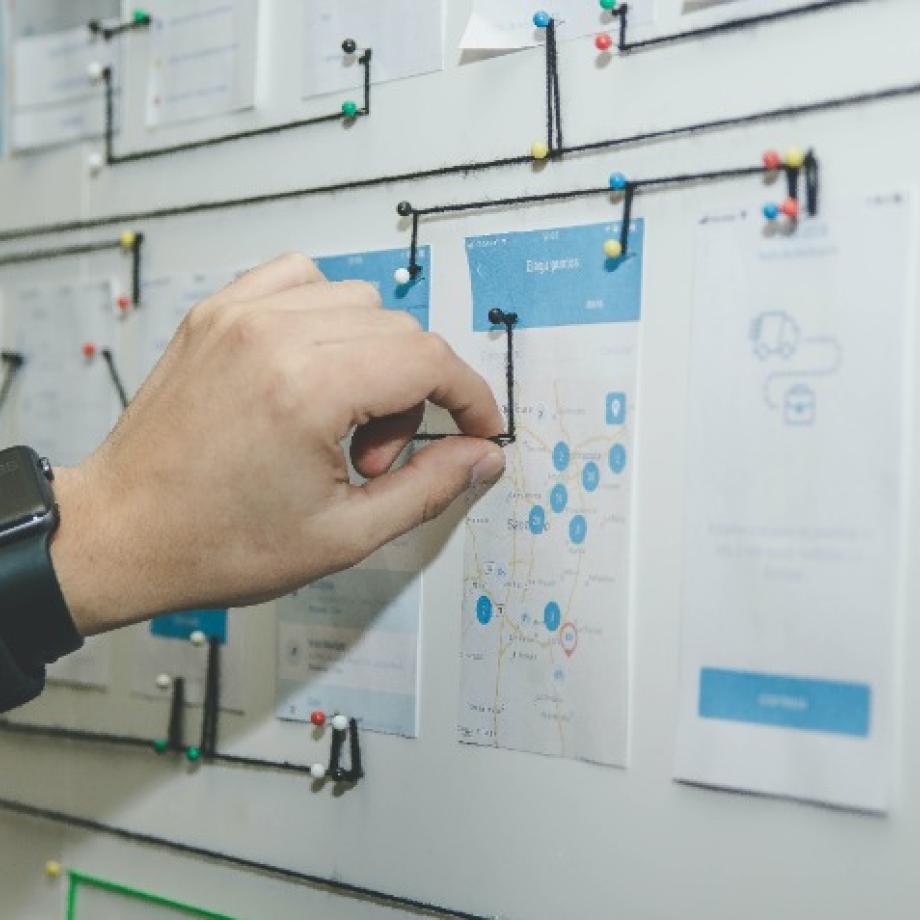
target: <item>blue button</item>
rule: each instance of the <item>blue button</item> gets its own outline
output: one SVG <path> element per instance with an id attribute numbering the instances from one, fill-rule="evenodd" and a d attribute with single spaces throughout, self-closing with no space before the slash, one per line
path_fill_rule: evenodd
<path id="1" fill-rule="evenodd" d="M 783 727 L 801 730 L 868 737 L 870 729 L 871 687 L 863 684 L 737 671 L 705 668 L 700 672 L 699 717 Z"/>

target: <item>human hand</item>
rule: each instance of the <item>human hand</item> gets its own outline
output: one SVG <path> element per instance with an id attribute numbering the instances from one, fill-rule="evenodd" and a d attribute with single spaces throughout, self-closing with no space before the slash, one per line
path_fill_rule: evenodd
<path id="1" fill-rule="evenodd" d="M 471 485 L 495 481 L 505 467 L 502 449 L 486 439 L 502 432 L 503 420 L 488 385 L 437 336 L 424 332 L 407 313 L 382 309 L 377 291 L 363 282 L 328 283 L 308 259 L 292 253 L 251 271 L 192 309 L 158 364 L 104 444 L 78 468 L 58 470 L 55 488 L 62 521 L 51 547 L 54 566 L 78 630 L 85 636 L 171 610 L 251 604 L 287 593 L 319 577 L 354 564 L 381 545 L 438 514 Z M 419 451 L 398 471 L 390 467 L 417 430 L 426 399 L 450 411 L 464 437 L 445 438 Z M 352 461 L 369 482 L 363 486 L 351 485 L 341 442 L 353 429 Z"/>

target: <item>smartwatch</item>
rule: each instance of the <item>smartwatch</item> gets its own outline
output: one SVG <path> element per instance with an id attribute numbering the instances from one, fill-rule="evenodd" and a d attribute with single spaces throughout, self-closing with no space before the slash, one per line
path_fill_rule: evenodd
<path id="1" fill-rule="evenodd" d="M 75 627 L 52 566 L 49 543 L 59 523 L 59 513 L 52 490 L 53 472 L 49 462 L 30 448 L 20 446 L 0 450 L 0 639 L 17 662 L 25 668 L 38 668 L 81 647 L 84 642 Z"/>

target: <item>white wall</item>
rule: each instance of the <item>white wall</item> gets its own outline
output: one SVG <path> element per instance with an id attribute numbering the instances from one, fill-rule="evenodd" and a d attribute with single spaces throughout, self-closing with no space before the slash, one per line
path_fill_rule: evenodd
<path id="1" fill-rule="evenodd" d="M 792 802 L 692 788 L 672 783 L 681 596 L 684 423 L 693 222 L 703 207 L 762 202 L 763 190 L 755 179 L 641 195 L 635 211 L 647 221 L 636 520 L 630 766 L 625 771 L 455 743 L 462 549 L 456 518 L 441 525 L 444 546 L 425 576 L 420 741 L 365 735 L 367 779 L 347 795 L 312 794 L 305 779 L 215 766 L 192 773 L 146 754 L 0 736 L 0 797 L 12 797 L 481 914 L 532 920 L 566 917 L 698 918 L 914 918 L 920 910 L 916 855 L 919 846 L 920 674 L 910 663 L 920 652 L 920 634 L 910 614 L 920 603 L 920 576 L 910 573 L 903 605 L 901 740 L 895 805 L 887 818 L 861 816 Z M 82 166 L 89 143 L 0 163 L 2 227 L 276 190 L 526 152 L 543 125 L 543 57 L 535 50 L 459 67 L 452 50 L 444 73 L 375 88 L 373 114 L 347 130 L 333 124 L 111 169 L 90 180 Z M 289 249 L 329 253 L 406 245 L 394 203 L 408 197 L 417 205 L 601 184 L 613 166 L 634 177 L 755 164 L 765 148 L 812 144 L 821 158 L 824 193 L 911 186 L 920 174 L 920 97 L 909 98 L 574 157 L 539 170 L 523 166 L 146 223 L 145 273 L 243 264 Z M 917 0 L 873 0 L 857 6 L 635 54 L 599 68 L 590 37 L 562 45 L 560 62 L 566 139 L 574 144 L 919 80 Z M 112 840 L 0 815 L 0 916 L 22 918 L 61 917 L 62 885 L 43 878 L 45 858 L 61 858 L 65 864 L 245 917 L 373 918 L 408 914 Z M 269 607 L 245 614 L 249 713 L 223 719 L 223 747 L 236 752 L 309 760 L 304 729 L 273 720 L 274 619 Z M 111 693 L 52 690 L 20 715 L 35 720 L 153 736 L 166 724 L 166 703 L 130 698 L 130 635 L 121 635 Z M 329 100 L 298 103 L 298 0 L 266 0 L 259 110 L 213 123 L 214 131 L 327 111 Z M 609 202 L 586 200 L 423 222 L 421 239 L 438 250 L 460 245 L 464 234 L 609 219 Z M 450 290 L 464 281 L 434 270 L 432 321 L 464 350 L 466 318 L 452 311 Z M 139 105 L 126 113 L 122 150 L 193 137 L 201 125 L 144 136 Z M 449 0 L 447 47 L 455 49 L 469 3 Z M 127 96 L 142 98 L 142 55 L 134 54 L 127 73 Z M 917 551 L 920 502 L 910 504 L 907 560 Z M 739 0 L 738 13 L 762 7 Z"/>

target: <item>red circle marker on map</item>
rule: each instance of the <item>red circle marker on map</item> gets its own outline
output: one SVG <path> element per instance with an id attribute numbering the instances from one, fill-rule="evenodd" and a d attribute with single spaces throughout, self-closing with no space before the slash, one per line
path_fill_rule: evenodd
<path id="1" fill-rule="evenodd" d="M 567 656 L 571 656 L 574 652 L 577 646 L 578 637 L 577 630 L 574 624 L 570 622 L 566 622 L 561 627 L 559 633 L 559 642 L 563 650 Z"/>

